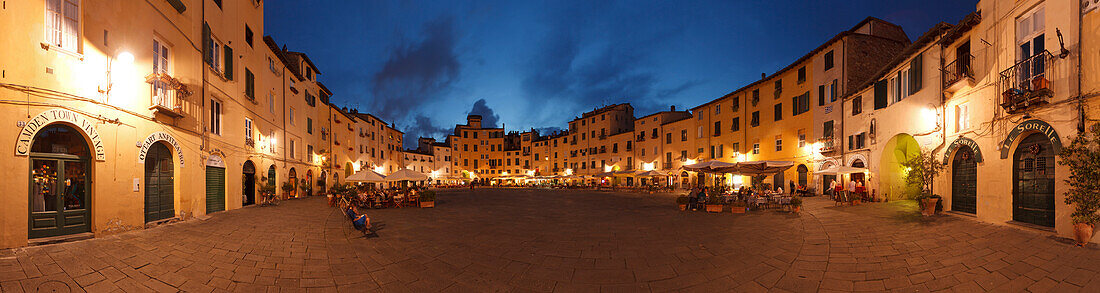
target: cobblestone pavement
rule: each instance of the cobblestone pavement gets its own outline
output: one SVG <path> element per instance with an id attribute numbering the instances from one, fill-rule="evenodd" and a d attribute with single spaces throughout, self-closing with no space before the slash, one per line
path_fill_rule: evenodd
<path id="1" fill-rule="evenodd" d="M 614 194 L 605 191 L 487 190 L 441 192 L 434 209 L 393 209 L 368 211 L 377 226 L 377 237 L 364 238 L 320 198 L 283 202 L 280 206 L 247 208 L 216 214 L 206 219 L 78 242 L 18 249 L 0 259 L 0 292 L 68 291 L 108 292 L 117 291 L 301 291 L 472 292 L 525 291 L 555 292 L 736 291 L 999 291 L 1100 292 L 1100 249 L 1075 247 L 1045 233 L 982 223 L 959 216 L 919 217 L 912 202 L 875 203 L 852 207 L 836 207 L 822 198 L 809 198 L 801 215 L 778 212 L 751 212 L 747 214 L 678 212 L 670 196 Z"/>

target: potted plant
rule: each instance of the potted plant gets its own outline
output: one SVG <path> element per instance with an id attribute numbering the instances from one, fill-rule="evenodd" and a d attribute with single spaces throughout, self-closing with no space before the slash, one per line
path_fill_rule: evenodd
<path id="1" fill-rule="evenodd" d="M 916 199 L 918 200 L 922 208 L 922 215 L 929 216 L 935 214 L 937 204 L 940 198 L 938 195 L 933 194 L 934 179 L 945 170 L 946 166 L 937 161 L 934 153 L 924 150 L 920 150 L 919 154 L 904 161 L 900 164 L 908 170 L 905 174 L 905 180 L 907 184 L 914 184 L 920 186 L 921 192 Z"/>
<path id="2" fill-rule="evenodd" d="M 290 181 L 286 181 L 280 188 L 284 191 L 284 195 L 288 195 L 289 196 L 293 191 L 294 193 L 294 186 L 292 182 Z"/>
<path id="3" fill-rule="evenodd" d="M 803 199 L 799 196 L 792 196 L 791 201 L 790 199 L 790 204 L 794 213 L 799 213 L 801 209 L 803 203 Z"/>
<path id="4" fill-rule="evenodd" d="M 746 211 L 747 206 L 745 202 L 743 201 L 736 200 L 731 203 L 731 213 L 745 213 Z"/>
<path id="5" fill-rule="evenodd" d="M 299 182 L 298 186 L 301 191 L 302 196 L 303 195 L 310 195 L 311 188 L 310 183 L 308 180 L 304 179 L 300 179 Z"/>
<path id="6" fill-rule="evenodd" d="M 1073 207 L 1071 218 L 1074 225 L 1075 239 L 1079 246 L 1083 246 L 1090 241 L 1094 233 L 1095 225 L 1100 219 L 1097 213 L 1100 208 L 1100 162 L 1100 123 L 1092 125 L 1088 131 L 1078 133 L 1069 146 L 1064 147 L 1060 155 L 1061 159 L 1058 163 L 1070 168 L 1070 177 L 1064 181 L 1069 185 L 1065 195 L 1064 203 Z"/>
<path id="7" fill-rule="evenodd" d="M 707 212 L 720 213 L 723 209 L 724 204 L 720 196 L 715 195 L 711 195 L 706 198 L 705 203 L 705 207 Z"/>
<path id="8" fill-rule="evenodd" d="M 686 196 L 680 196 L 676 198 L 676 203 L 678 204 L 679 208 L 681 211 L 685 211 L 687 208 L 687 206 L 690 202 L 690 198 Z"/>
<path id="9" fill-rule="evenodd" d="M 925 216 L 930 216 L 936 213 L 938 204 L 941 198 L 939 195 L 926 193 L 922 193 L 921 195 L 916 198 L 918 202 L 919 206 L 921 210 L 921 214 Z"/>
<path id="10" fill-rule="evenodd" d="M 419 195 L 419 204 L 421 208 L 430 208 L 434 207 L 435 197 L 436 199 L 436 193 L 430 190 L 426 190 Z"/>

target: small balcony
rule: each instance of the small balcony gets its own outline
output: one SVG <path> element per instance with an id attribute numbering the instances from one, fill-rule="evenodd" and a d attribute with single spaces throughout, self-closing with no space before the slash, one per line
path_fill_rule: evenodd
<path id="1" fill-rule="evenodd" d="M 818 142 L 821 143 L 821 148 L 819 150 L 822 154 L 826 154 L 835 152 L 836 151 L 835 144 L 835 139 L 832 137 L 825 137 L 820 139 L 819 138 Z"/>
<path id="2" fill-rule="evenodd" d="M 191 95 L 186 86 L 174 78 L 165 73 L 154 73 L 146 76 L 146 82 L 150 84 L 152 89 L 150 110 L 152 110 L 156 113 L 160 113 L 175 118 L 183 117 L 182 105 L 181 101 L 183 97 Z"/>
<path id="3" fill-rule="evenodd" d="M 255 142 L 254 138 L 250 136 L 246 136 L 245 139 L 245 145 L 250 148 L 254 148 L 255 146 Z"/>
<path id="4" fill-rule="evenodd" d="M 945 87 L 945 91 L 953 93 L 965 87 L 972 87 L 974 84 L 974 75 L 972 67 L 974 56 L 966 53 L 966 57 L 952 61 L 942 68 L 944 83 Z"/>
<path id="5" fill-rule="evenodd" d="M 1010 68 L 1000 72 L 1000 85 L 1002 90 L 1002 101 L 1000 105 L 1010 114 L 1021 113 L 1035 106 L 1048 103 L 1054 92 L 1052 83 L 1055 59 L 1051 53 L 1045 51 L 1018 62 Z"/>

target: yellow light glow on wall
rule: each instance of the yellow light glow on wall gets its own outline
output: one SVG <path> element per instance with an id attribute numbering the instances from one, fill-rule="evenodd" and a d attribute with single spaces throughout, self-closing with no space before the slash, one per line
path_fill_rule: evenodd
<path id="1" fill-rule="evenodd" d="M 690 165 L 695 164 L 698 162 L 694 159 L 688 159 L 684 161 L 684 165 Z"/>
<path id="2" fill-rule="evenodd" d="M 374 168 L 374 172 L 381 174 L 384 174 L 385 170 L 386 169 L 382 166 L 375 166 Z"/>
<path id="3" fill-rule="evenodd" d="M 643 163 L 642 168 L 645 171 L 649 171 L 654 170 L 654 163 Z"/>
<path id="4" fill-rule="evenodd" d="M 604 165 L 603 168 L 604 172 L 611 172 L 613 170 L 613 166 L 608 165 Z"/>
<path id="5" fill-rule="evenodd" d="M 563 171 L 563 175 L 567 175 L 565 176 L 571 175 L 573 174 L 573 170 L 569 168 L 568 168 Z"/>

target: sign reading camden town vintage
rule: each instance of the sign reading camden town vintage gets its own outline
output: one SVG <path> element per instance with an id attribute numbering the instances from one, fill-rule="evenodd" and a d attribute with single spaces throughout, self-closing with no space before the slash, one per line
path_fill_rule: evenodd
<path id="1" fill-rule="evenodd" d="M 1000 146 L 1000 159 L 1007 159 L 1010 153 L 1010 149 L 1016 139 L 1018 139 L 1021 134 L 1027 132 L 1036 132 L 1048 138 L 1052 145 L 1052 149 L 1054 153 L 1060 153 L 1062 148 L 1061 142 L 1057 132 L 1051 125 L 1041 120 L 1036 119 L 1032 119 L 1023 122 L 1014 127 Z"/>
<path id="2" fill-rule="evenodd" d="M 18 156 L 26 156 L 30 153 L 33 140 L 38 131 L 50 124 L 57 122 L 62 122 L 70 124 L 83 131 L 86 136 L 91 142 L 91 146 L 97 161 L 106 161 L 105 147 L 95 127 L 95 123 L 84 116 L 76 112 L 64 109 L 52 109 L 41 113 L 29 120 L 19 133 L 16 143 L 15 154 Z"/>
<path id="3" fill-rule="evenodd" d="M 951 155 L 954 154 L 957 149 L 964 146 L 969 147 L 972 151 L 974 155 L 975 162 L 983 162 L 983 157 L 980 149 L 978 145 L 974 140 L 964 137 L 960 136 L 949 146 L 945 153 L 942 161 L 944 165 L 949 164 Z"/>
<path id="4" fill-rule="evenodd" d="M 184 167 L 184 161 L 182 149 L 176 139 L 168 133 L 162 132 L 154 132 L 147 137 L 143 142 L 138 157 L 138 162 L 143 163 L 145 162 L 149 148 L 155 143 L 162 140 L 172 146 L 174 152 L 177 154 L 180 168 Z"/>

